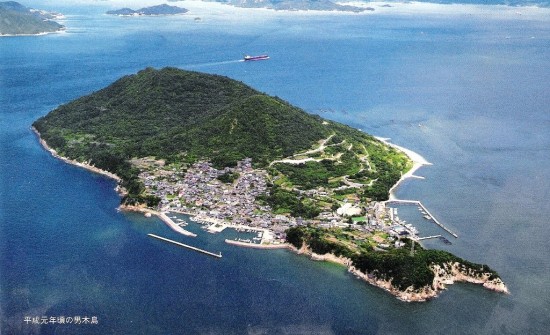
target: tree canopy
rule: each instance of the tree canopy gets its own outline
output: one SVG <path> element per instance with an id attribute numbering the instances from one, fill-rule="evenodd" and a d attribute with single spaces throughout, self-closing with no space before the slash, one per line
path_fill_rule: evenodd
<path id="1" fill-rule="evenodd" d="M 371 136 L 353 128 L 308 113 L 278 98 L 264 94 L 238 81 L 222 76 L 170 68 L 157 69 L 147 68 L 133 75 L 125 76 L 103 89 L 60 106 L 32 124 L 46 142 L 63 156 L 92 164 L 121 176 L 132 194 L 139 191 L 136 171 L 128 162 L 131 158 L 152 156 L 171 162 L 191 163 L 200 160 L 208 160 L 217 167 L 232 166 L 244 158 L 251 158 L 255 167 L 266 167 L 273 161 L 311 150 L 323 140 L 327 141 L 325 155 L 333 155 L 332 159 L 310 162 L 302 166 L 275 164 L 274 170 L 287 175 L 290 182 L 303 189 L 318 187 L 332 179 L 346 175 L 361 182 L 377 179 L 381 182 L 370 183 L 377 189 L 370 190 L 374 198 L 382 198 L 408 167 L 406 156 L 379 142 Z M 306 201 L 300 201 L 287 208 L 308 218 L 316 213 Z M 364 159 L 372 161 L 366 171 Z M 275 195 L 270 200 L 280 203 Z"/>

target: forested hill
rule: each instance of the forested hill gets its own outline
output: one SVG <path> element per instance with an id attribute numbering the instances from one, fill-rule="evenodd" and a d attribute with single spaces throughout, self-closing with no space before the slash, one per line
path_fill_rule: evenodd
<path id="1" fill-rule="evenodd" d="M 369 186 L 364 196 L 373 199 L 387 199 L 388 190 L 410 166 L 410 161 L 402 154 L 379 142 L 371 136 L 353 128 L 312 115 L 278 98 L 261 93 L 242 83 L 222 76 L 186 71 L 174 68 L 154 69 L 148 68 L 133 75 L 125 76 L 104 89 L 61 106 L 36 121 L 33 125 L 45 141 L 62 156 L 91 164 L 120 176 L 132 194 L 142 192 L 137 177 L 138 172 L 128 161 L 134 158 L 154 156 L 169 163 L 191 163 L 200 159 L 211 161 L 216 167 L 231 166 L 245 158 L 251 158 L 255 167 L 270 167 L 271 173 L 287 176 L 280 180 L 282 187 L 308 189 L 325 186 L 336 187 L 353 183 Z M 295 159 L 302 160 L 306 163 L 297 165 Z"/>
<path id="2" fill-rule="evenodd" d="M 163 5 L 159 5 L 148 7 L 142 8 L 137 10 L 133 10 L 129 8 L 124 8 L 117 10 L 106 11 L 106 14 L 124 16 L 149 15 L 174 15 L 187 13 L 188 11 L 187 9 L 175 6 L 170 6 L 166 4 L 161 4 Z"/>
<path id="3" fill-rule="evenodd" d="M 25 7 L 17 2 L 13 1 L 7 1 L 5 2 L 0 2 L 0 35 L 26 35 L 43 33 L 48 32 L 54 32 L 62 30 L 65 27 L 51 20 L 61 15 L 57 13 L 50 13 Z"/>
<path id="4" fill-rule="evenodd" d="M 333 127 L 325 125 L 320 117 L 311 115 L 279 99 L 261 93 L 240 82 L 221 76 L 185 71 L 173 68 L 158 70 L 148 68 L 136 74 L 124 77 L 104 89 L 61 106 L 35 122 L 34 127 L 39 131 L 46 142 L 64 155 L 74 159 L 87 161 L 99 152 L 105 152 L 124 159 L 135 157 L 154 156 L 170 160 L 206 158 L 214 161 L 219 165 L 228 165 L 246 157 L 252 158 L 257 165 L 265 165 L 274 159 L 287 156 L 297 151 L 310 148 L 314 143 L 330 135 Z"/>

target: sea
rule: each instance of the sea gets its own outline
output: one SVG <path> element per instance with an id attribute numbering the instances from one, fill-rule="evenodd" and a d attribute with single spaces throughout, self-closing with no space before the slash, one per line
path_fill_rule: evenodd
<path id="1" fill-rule="evenodd" d="M 192 9 L 185 15 L 170 17 L 116 17 L 102 14 L 107 10 L 129 5 L 111 1 L 26 1 L 24 5 L 65 13 L 66 33 L 0 39 L 0 334 L 544 334 L 550 329 L 550 11 L 545 5 L 509 6 L 485 0 L 475 4 L 373 3 L 374 10 L 363 14 L 284 12 L 235 8 L 219 4 L 190 1 L 172 3 Z M 234 230 L 211 235 L 184 215 L 170 214 L 189 221 L 188 229 L 197 233 L 198 237 L 179 236 L 158 219 L 116 210 L 120 202 L 113 180 L 61 162 L 43 149 L 31 129 L 32 122 L 60 105 L 105 87 L 117 79 L 148 67 L 160 68 L 168 66 L 229 76 L 273 96 L 277 96 L 313 114 L 344 123 L 417 152 L 433 164 L 415 172 L 425 179 L 407 179 L 396 191 L 398 198 L 420 200 L 437 219 L 460 237 L 454 238 L 424 219 L 415 206 L 399 206 L 398 216 L 419 227 L 422 234 L 441 234 L 451 241 L 451 246 L 436 239 L 423 242 L 424 247 L 445 250 L 471 261 L 486 264 L 498 271 L 510 290 L 509 295 L 492 292 L 473 284 L 453 284 L 437 298 L 423 303 L 407 303 L 352 276 L 340 265 L 314 261 L 286 250 L 255 250 L 227 245 L 223 239 L 236 237 Z M 147 237 L 149 232 L 224 255 L 220 260 Z M 268 61 L 242 62 L 243 54 L 270 54 Z"/>

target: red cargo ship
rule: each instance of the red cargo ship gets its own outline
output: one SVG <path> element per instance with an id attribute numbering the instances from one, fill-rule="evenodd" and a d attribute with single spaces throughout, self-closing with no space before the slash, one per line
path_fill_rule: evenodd
<path id="1" fill-rule="evenodd" d="M 261 60 L 265 60 L 269 59 L 269 56 L 266 54 L 262 55 L 255 56 L 245 55 L 244 57 L 244 61 L 252 61 Z"/>

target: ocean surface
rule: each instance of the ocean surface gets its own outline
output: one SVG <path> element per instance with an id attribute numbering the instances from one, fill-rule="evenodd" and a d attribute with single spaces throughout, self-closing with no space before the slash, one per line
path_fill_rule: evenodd
<path id="1" fill-rule="evenodd" d="M 548 9 L 493 6 L 466 6 L 414 5 L 386 7 L 366 15 L 253 12 L 200 5 L 184 16 L 124 18 L 102 15 L 110 7 L 101 3 L 57 6 L 36 1 L 25 5 L 59 10 L 66 14 L 67 33 L 35 37 L 0 37 L 0 334 L 543 334 L 550 329 L 550 113 L 550 18 Z M 425 180 L 409 179 L 396 191 L 399 198 L 421 200 L 439 220 L 460 236 L 448 246 L 435 239 L 424 246 L 446 250 L 472 261 L 487 264 L 499 272 L 512 294 L 498 294 L 474 285 L 455 284 L 431 302 L 406 303 L 349 275 L 342 266 L 312 261 L 284 250 L 270 251 L 237 248 L 222 242 L 235 232 L 212 235 L 193 225 L 188 228 L 198 233 L 196 239 L 178 235 L 157 219 L 116 211 L 120 200 L 113 181 L 56 160 L 40 146 L 29 125 L 59 105 L 107 86 L 118 78 L 146 68 L 169 66 L 225 75 L 282 98 L 310 112 L 345 123 L 418 152 L 434 164 L 417 171 Z M 220 260 L 149 238 L 149 232 L 224 254 Z M 399 215 L 427 233 L 444 233 L 420 218 L 416 207 L 400 206 Z M 269 61 L 244 63 L 241 55 L 268 52 Z M 66 324 L 33 324 L 65 316 Z"/>

